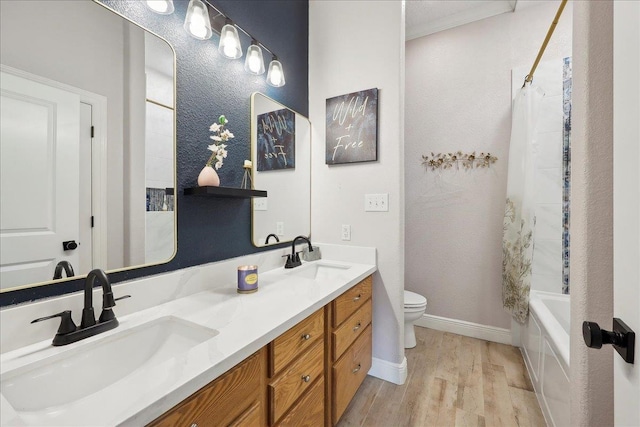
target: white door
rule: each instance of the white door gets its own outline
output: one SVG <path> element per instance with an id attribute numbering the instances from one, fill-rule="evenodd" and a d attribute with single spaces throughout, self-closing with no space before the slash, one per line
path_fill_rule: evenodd
<path id="1" fill-rule="evenodd" d="M 1 188 L 0 221 L 0 287 L 5 288 L 52 279 L 56 263 L 62 260 L 68 260 L 75 268 L 78 264 L 78 251 L 63 249 L 63 241 L 79 240 L 78 222 L 79 210 L 79 135 L 80 101 L 77 95 L 2 71 L 0 78 L 1 94 L 0 117 L 0 184 Z"/>
<path id="2" fill-rule="evenodd" d="M 614 6 L 614 270 L 614 317 L 619 318 L 638 334 L 640 329 L 640 135 L 640 1 L 615 1 Z M 640 353 L 639 338 L 636 334 L 635 364 L 626 363 L 614 350 L 614 417 L 616 426 L 640 426 Z"/>

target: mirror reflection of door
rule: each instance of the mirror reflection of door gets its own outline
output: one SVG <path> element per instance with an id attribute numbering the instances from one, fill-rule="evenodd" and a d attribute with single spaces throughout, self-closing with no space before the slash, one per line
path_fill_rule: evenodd
<path id="1" fill-rule="evenodd" d="M 69 261 L 76 277 L 85 275 L 94 267 L 110 271 L 166 262 L 174 256 L 176 219 L 174 198 L 175 176 L 175 53 L 167 42 L 94 1 L 17 1 L 0 0 L 0 71 L 34 83 L 21 83 L 18 88 L 52 88 L 74 95 L 74 121 L 57 112 L 67 103 L 56 104 L 45 95 L 32 94 L 29 106 L 21 94 L 10 96 L 3 91 L 6 80 L 3 74 L 2 149 L 2 251 L 0 255 L 0 292 L 47 283 L 53 279 L 56 263 Z M 62 149 L 58 135 L 65 126 L 75 126 L 75 154 L 54 155 L 54 150 Z M 30 243 L 35 249 L 21 249 L 25 243 L 16 243 L 18 238 L 31 242 L 33 236 L 58 235 L 55 243 Z M 50 132 L 32 146 L 25 144 L 31 137 L 17 136 L 17 132 Z M 131 12 L 151 13 L 142 2 L 130 2 Z M 76 241 L 76 250 L 63 250 L 62 241 Z M 48 36 L 33 38 L 33 28 Z M 73 232 L 63 232 L 62 221 L 66 227 L 73 227 Z M 37 114 L 43 115 L 40 123 L 36 121 Z M 17 142 L 5 145 L 12 138 Z"/>
<path id="2" fill-rule="evenodd" d="M 76 268 L 81 268 L 79 260 L 85 261 L 91 257 L 90 237 L 84 246 L 80 239 L 79 219 L 81 210 L 79 170 L 78 165 L 87 159 L 81 159 L 80 140 L 81 118 L 79 97 L 75 94 L 41 83 L 3 72 L 0 82 L 2 90 L 0 111 L 1 145 L 1 230 L 0 234 L 2 257 L 0 268 L 0 286 L 4 288 L 25 284 L 25 277 L 30 282 L 40 282 L 52 279 L 55 266 L 59 261 L 66 261 Z M 77 248 L 64 250 L 63 245 L 64 241 L 74 241 L 79 244 Z M 83 199 L 85 216 L 90 209 L 85 195 Z M 89 150 L 87 163 L 91 163 Z"/>

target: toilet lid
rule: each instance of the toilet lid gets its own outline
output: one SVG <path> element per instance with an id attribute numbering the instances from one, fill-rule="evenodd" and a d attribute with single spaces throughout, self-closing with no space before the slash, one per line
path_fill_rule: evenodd
<path id="1" fill-rule="evenodd" d="M 404 307 L 419 306 L 423 306 L 427 304 L 427 299 L 423 296 L 413 292 L 405 290 L 404 293 Z"/>

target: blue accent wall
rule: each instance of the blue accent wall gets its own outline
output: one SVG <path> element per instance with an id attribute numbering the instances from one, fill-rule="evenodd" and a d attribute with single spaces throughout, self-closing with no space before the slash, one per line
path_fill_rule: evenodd
<path id="1" fill-rule="evenodd" d="M 308 1 L 271 1 L 213 0 L 213 4 L 275 53 L 284 67 L 286 86 L 274 89 L 265 83 L 265 76 L 252 76 L 244 71 L 244 57 L 238 60 L 228 60 L 217 52 L 218 35 L 214 34 L 210 40 L 200 41 L 189 36 L 182 27 L 189 0 L 174 0 L 175 12 L 168 16 L 155 14 L 145 7 L 142 1 L 118 0 L 99 0 L 126 17 L 166 39 L 175 48 L 177 65 L 177 175 L 178 249 L 175 258 L 168 263 L 109 275 L 112 283 L 248 254 L 264 250 L 253 247 L 250 238 L 250 199 L 224 199 L 188 196 L 183 195 L 183 188 L 195 186 L 198 175 L 210 153 L 206 148 L 210 141 L 209 127 L 223 113 L 229 121 L 228 127 L 235 136 L 228 148 L 229 153 L 224 165 L 218 172 L 223 186 L 240 187 L 243 174 L 242 162 L 250 157 L 250 95 L 257 90 L 306 116 L 308 112 Z M 0 294 L 0 306 L 4 306 L 82 290 L 84 279 L 66 282 Z M 241 39 L 245 52 L 250 40 L 241 33 Z M 271 58 L 265 50 L 265 67 Z"/>

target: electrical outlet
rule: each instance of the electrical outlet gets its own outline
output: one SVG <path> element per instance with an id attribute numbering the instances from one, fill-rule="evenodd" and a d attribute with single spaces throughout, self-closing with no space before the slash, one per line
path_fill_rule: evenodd
<path id="1" fill-rule="evenodd" d="M 343 241 L 350 241 L 351 239 L 351 226 L 349 225 L 343 224 L 342 227 L 341 236 Z"/>
<path id="2" fill-rule="evenodd" d="M 365 211 L 389 211 L 388 193 L 382 193 L 380 194 L 365 194 Z"/>
<path id="3" fill-rule="evenodd" d="M 284 223 L 280 221 L 278 222 L 276 222 L 276 235 L 281 236 L 285 235 L 284 234 Z"/>
<path id="4" fill-rule="evenodd" d="M 268 209 L 268 204 L 266 196 L 265 198 L 254 198 L 253 201 L 253 209 L 256 211 L 267 211 Z"/>

